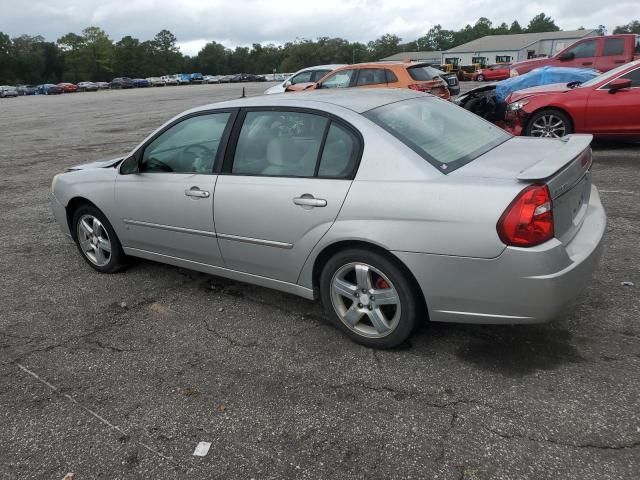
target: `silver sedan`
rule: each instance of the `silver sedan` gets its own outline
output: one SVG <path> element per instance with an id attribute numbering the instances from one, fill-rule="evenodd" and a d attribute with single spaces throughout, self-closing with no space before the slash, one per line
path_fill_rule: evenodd
<path id="1" fill-rule="evenodd" d="M 169 120 L 124 157 L 73 167 L 53 178 L 51 199 L 53 212 L 63 231 L 74 240 L 85 261 L 98 272 L 112 273 L 126 267 L 128 257 L 139 257 L 281 290 L 310 299 L 321 297 L 329 318 L 350 338 L 370 347 L 389 348 L 404 342 L 421 321 L 488 323 L 532 323 L 550 320 L 584 288 L 598 262 L 606 220 L 597 190 L 591 183 L 591 136 L 575 135 L 559 139 L 517 138 L 449 102 L 408 90 L 361 89 L 246 98 L 192 109 Z"/>

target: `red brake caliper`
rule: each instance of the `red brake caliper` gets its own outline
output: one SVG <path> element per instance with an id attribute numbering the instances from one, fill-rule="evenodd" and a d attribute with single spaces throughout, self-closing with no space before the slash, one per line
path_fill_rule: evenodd
<path id="1" fill-rule="evenodd" d="M 375 283 L 376 289 L 389 289 L 390 287 L 387 281 L 382 278 L 383 277 L 378 277 Z"/>

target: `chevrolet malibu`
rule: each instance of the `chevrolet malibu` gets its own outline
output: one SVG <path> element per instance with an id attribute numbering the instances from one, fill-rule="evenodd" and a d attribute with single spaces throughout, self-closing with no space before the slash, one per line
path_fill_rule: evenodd
<path id="1" fill-rule="evenodd" d="M 558 139 L 518 138 L 447 101 L 407 89 L 348 89 L 240 99 L 191 109 L 169 120 L 124 157 L 77 166 L 53 177 L 51 199 L 53 212 L 64 233 L 74 240 L 83 259 L 98 272 L 110 273 L 123 269 L 129 257 L 139 257 L 280 290 L 310 299 L 321 298 L 330 319 L 350 338 L 369 347 L 391 348 L 405 341 L 421 321 L 515 324 L 542 322 L 554 318 L 585 286 L 598 261 L 606 219 L 597 190 L 591 183 L 591 136 L 581 134 Z"/>

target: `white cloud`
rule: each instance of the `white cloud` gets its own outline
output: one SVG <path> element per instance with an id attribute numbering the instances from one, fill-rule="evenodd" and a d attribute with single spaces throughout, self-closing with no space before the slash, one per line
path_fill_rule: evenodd
<path id="1" fill-rule="evenodd" d="M 338 36 L 354 41 L 366 41 L 374 39 L 385 33 L 396 33 L 408 42 L 425 33 L 432 25 L 439 24 L 448 29 L 458 29 L 473 23 L 481 16 L 489 17 L 496 25 L 504 21 L 510 23 L 516 18 L 524 27 L 534 14 L 542 11 L 551 16 L 562 29 L 574 29 L 579 27 L 594 28 L 603 22 L 611 32 L 615 26 L 628 23 L 633 12 L 638 12 L 636 0 L 622 0 L 615 4 L 592 0 L 549 0 L 534 2 L 494 0 L 467 0 L 463 2 L 426 2 L 422 0 L 404 0 L 400 2 L 377 0 L 324 0 L 317 2 L 302 2 L 294 0 L 57 0 L 54 5 L 48 0 L 31 0 L 27 2 L 0 0 L 1 23 L 0 29 L 13 37 L 22 34 L 41 35 L 52 41 L 71 31 L 78 32 L 90 25 L 101 26 L 115 41 L 128 34 L 146 40 L 165 27 L 177 36 L 182 51 L 191 55 L 207 41 L 216 40 L 230 47 L 265 42 L 283 43 L 299 37 Z"/>

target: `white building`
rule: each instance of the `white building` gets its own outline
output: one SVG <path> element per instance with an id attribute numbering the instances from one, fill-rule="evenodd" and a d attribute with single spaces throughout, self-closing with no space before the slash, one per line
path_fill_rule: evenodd
<path id="1" fill-rule="evenodd" d="M 573 31 L 563 31 L 502 35 L 492 35 L 483 37 L 442 52 L 441 64 L 454 63 L 456 58 L 459 66 L 481 63 L 491 64 L 521 61 L 542 56 L 552 56 L 584 37 L 597 36 L 597 30 L 577 30 Z"/>

